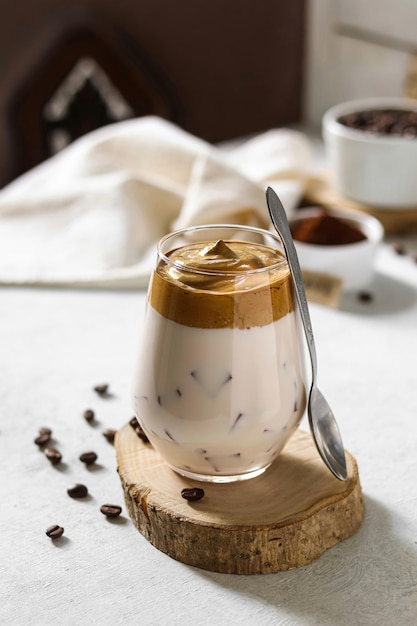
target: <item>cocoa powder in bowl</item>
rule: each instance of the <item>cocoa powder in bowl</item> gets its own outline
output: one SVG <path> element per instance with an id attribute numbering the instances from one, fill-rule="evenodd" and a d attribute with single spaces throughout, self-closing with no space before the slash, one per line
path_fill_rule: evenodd
<path id="1" fill-rule="evenodd" d="M 304 219 L 300 216 L 300 220 L 292 224 L 291 228 L 293 239 L 301 242 L 325 246 L 352 244 L 366 239 L 365 234 L 353 224 L 323 211 L 317 215 L 309 216 Z"/>

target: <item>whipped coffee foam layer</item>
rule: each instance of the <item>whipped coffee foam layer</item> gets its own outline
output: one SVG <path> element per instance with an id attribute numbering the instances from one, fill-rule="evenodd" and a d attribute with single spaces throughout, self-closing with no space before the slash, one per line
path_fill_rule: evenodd
<path id="1" fill-rule="evenodd" d="M 151 306 L 164 317 L 187 326 L 203 328 L 226 328 L 230 327 L 247 328 L 266 325 L 281 318 L 293 309 L 290 273 L 284 256 L 280 251 L 261 244 L 243 241 L 220 241 L 193 243 L 171 251 L 166 255 L 167 259 L 161 259 L 153 276 L 149 297 Z"/>

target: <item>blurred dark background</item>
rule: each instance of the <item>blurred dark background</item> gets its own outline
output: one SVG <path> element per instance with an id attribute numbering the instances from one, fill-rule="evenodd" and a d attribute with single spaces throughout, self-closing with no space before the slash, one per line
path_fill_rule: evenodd
<path id="1" fill-rule="evenodd" d="M 188 0 L 87 0 L 80 2 L 66 0 L 14 0 L 3 12 L 0 29 L 0 187 L 65 146 L 78 137 L 100 126 L 132 117 L 153 114 L 172 120 L 188 131 L 211 142 L 220 142 L 297 121 L 301 118 L 305 22 L 305 0 L 278 1 L 274 0 L 216 0 L 192 2 Z"/>

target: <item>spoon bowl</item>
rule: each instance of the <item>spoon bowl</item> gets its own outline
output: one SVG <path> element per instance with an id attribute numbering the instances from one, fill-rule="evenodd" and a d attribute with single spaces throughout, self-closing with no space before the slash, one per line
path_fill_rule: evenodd
<path id="1" fill-rule="evenodd" d="M 317 449 L 322 459 L 330 471 L 341 481 L 347 480 L 348 476 L 343 443 L 335 417 L 329 405 L 317 386 L 317 358 L 314 338 L 301 270 L 292 237 L 287 217 L 283 206 L 278 196 L 272 188 L 268 187 L 266 191 L 267 204 L 272 223 L 280 236 L 285 250 L 289 267 L 292 275 L 294 288 L 306 337 L 312 368 L 312 379 L 308 402 L 308 415 L 310 427 Z"/>
<path id="2" fill-rule="evenodd" d="M 334 475 L 341 480 L 346 480 L 347 476 L 347 472 L 345 455 L 342 440 L 338 426 L 330 406 L 317 386 L 313 385 L 310 391 L 310 395 L 308 401 L 308 415 L 310 426 L 316 446 L 320 455 Z"/>

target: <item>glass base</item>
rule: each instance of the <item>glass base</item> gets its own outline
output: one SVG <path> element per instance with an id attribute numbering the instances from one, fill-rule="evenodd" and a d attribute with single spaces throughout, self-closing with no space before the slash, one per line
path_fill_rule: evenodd
<path id="1" fill-rule="evenodd" d="M 228 483 L 248 480 L 254 478 L 263 474 L 270 464 L 241 474 L 229 475 L 212 475 L 196 473 L 175 467 L 176 466 L 169 465 L 170 468 L 180 475 L 194 480 L 213 483 Z"/>

